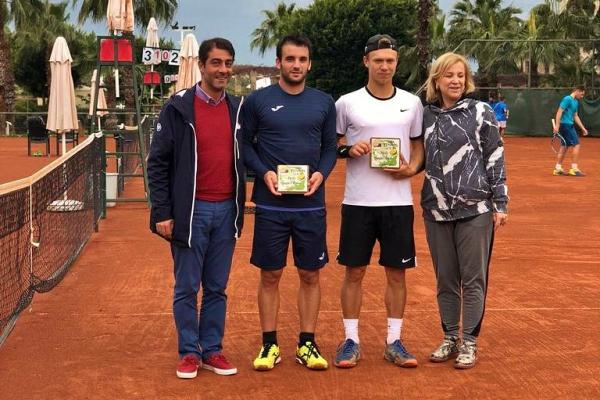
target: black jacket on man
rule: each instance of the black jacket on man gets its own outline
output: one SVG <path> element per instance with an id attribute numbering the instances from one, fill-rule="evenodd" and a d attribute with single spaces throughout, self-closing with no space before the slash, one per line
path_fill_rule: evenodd
<path id="1" fill-rule="evenodd" d="M 194 107 L 195 86 L 189 89 L 181 91 L 172 96 L 162 109 L 153 136 L 147 163 L 149 190 L 151 203 L 150 230 L 156 234 L 156 223 L 170 219 L 174 220 L 172 241 L 176 246 L 191 247 L 191 227 L 196 189 L 196 175 L 198 151 L 195 130 Z M 234 169 L 235 197 L 237 212 L 235 222 L 235 237 L 239 237 L 242 231 L 245 200 L 245 171 L 240 150 L 241 140 L 238 120 L 240 99 L 227 94 L 225 100 L 228 106 L 234 140 L 232 151 L 234 155 Z"/>

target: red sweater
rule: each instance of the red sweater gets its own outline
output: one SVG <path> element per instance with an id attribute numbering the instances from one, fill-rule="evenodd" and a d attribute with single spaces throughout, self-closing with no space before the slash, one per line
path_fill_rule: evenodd
<path id="1" fill-rule="evenodd" d="M 197 150 L 196 199 L 215 202 L 231 199 L 234 195 L 233 149 L 234 143 L 227 101 L 223 100 L 216 106 L 208 104 L 202 101 L 196 96 L 194 100 L 195 124 Z"/>

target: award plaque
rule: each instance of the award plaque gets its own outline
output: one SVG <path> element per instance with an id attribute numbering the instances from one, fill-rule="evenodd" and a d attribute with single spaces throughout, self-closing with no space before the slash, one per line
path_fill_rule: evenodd
<path id="1" fill-rule="evenodd" d="M 370 142 L 371 148 L 370 166 L 374 168 L 400 168 L 400 138 L 379 138 L 373 137 Z"/>
<path id="2" fill-rule="evenodd" d="M 300 194 L 308 192 L 308 178 L 309 172 L 308 165 L 277 165 L 278 192 L 286 194 Z"/>

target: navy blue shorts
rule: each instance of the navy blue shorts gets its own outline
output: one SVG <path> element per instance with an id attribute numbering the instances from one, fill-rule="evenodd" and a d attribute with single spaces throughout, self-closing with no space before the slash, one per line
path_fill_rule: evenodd
<path id="1" fill-rule="evenodd" d="M 559 129 L 559 134 L 563 137 L 564 141 L 563 141 L 562 145 L 567 147 L 579 145 L 579 140 L 577 132 L 573 124 L 565 124 L 561 123 Z"/>
<path id="2" fill-rule="evenodd" d="M 321 268 L 329 261 L 326 243 L 326 210 L 304 211 L 276 211 L 257 207 L 255 216 L 254 235 L 252 251 L 250 262 L 254 265 L 264 270 L 278 270 L 286 266 L 286 261 L 290 238 L 291 237 L 294 262 L 299 269 L 316 270 Z"/>

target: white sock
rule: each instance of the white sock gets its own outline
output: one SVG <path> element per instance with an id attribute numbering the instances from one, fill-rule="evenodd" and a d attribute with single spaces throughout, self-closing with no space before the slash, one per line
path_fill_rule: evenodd
<path id="1" fill-rule="evenodd" d="M 576 163 L 572 163 L 571 166 L 572 169 L 576 169 L 578 168 L 578 164 Z"/>
<path id="2" fill-rule="evenodd" d="M 387 340 L 387 344 L 390 344 L 399 339 L 400 339 L 403 320 L 402 318 L 388 318 L 388 327 Z"/>
<path id="3" fill-rule="evenodd" d="M 555 167 L 556 170 L 561 170 L 562 168 L 561 164 L 559 164 L 557 163 Z"/>
<path id="4" fill-rule="evenodd" d="M 355 343 L 359 343 L 358 328 L 358 319 L 343 319 L 343 322 L 345 331 L 346 339 L 352 339 Z"/>

